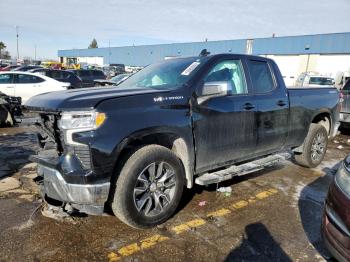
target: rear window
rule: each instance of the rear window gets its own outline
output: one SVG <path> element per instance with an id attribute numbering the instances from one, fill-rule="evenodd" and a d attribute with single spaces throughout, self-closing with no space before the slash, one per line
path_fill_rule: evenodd
<path id="1" fill-rule="evenodd" d="M 350 91 L 350 80 L 349 78 L 343 88 L 343 90 Z"/>
<path id="2" fill-rule="evenodd" d="M 320 77 L 310 77 L 309 84 L 324 85 L 333 85 L 333 80 L 332 78 Z"/>
<path id="3" fill-rule="evenodd" d="M 96 70 L 94 71 L 92 71 L 92 72 L 94 76 L 104 76 L 104 73 L 102 71 Z"/>
<path id="4" fill-rule="evenodd" d="M 81 77 L 88 77 L 90 75 L 89 72 L 89 71 L 82 70 L 80 71 L 76 71 L 77 75 Z"/>
<path id="5" fill-rule="evenodd" d="M 270 69 L 268 64 L 266 61 L 250 60 L 249 59 L 248 66 L 249 70 L 254 90 L 255 93 L 266 93 L 272 91 L 274 88 L 274 83 Z"/>
<path id="6" fill-rule="evenodd" d="M 39 83 L 45 81 L 42 78 L 35 76 L 23 74 L 18 74 L 17 76 L 17 80 L 16 82 L 20 84 L 35 83 Z"/>
<path id="7" fill-rule="evenodd" d="M 69 78 L 70 74 L 67 72 L 62 71 L 61 74 L 62 74 L 62 78 Z"/>
<path id="8" fill-rule="evenodd" d="M 10 74 L 0 74 L 0 84 L 7 84 L 12 83 L 12 78 Z"/>
<path id="9" fill-rule="evenodd" d="M 62 73 L 59 71 L 52 71 L 51 73 L 51 77 L 55 79 L 59 79 L 62 78 Z"/>

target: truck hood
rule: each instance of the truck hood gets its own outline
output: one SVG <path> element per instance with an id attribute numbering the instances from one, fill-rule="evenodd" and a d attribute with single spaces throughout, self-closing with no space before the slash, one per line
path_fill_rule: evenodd
<path id="1" fill-rule="evenodd" d="M 33 97 L 28 100 L 24 105 L 24 107 L 30 110 L 37 111 L 53 111 L 82 110 L 87 110 L 92 109 L 99 103 L 104 100 L 114 98 L 127 96 L 140 95 L 150 93 L 154 93 L 163 92 L 166 90 L 160 90 L 141 88 L 123 88 L 113 87 L 103 88 L 99 87 L 97 88 L 85 88 L 69 90 L 54 92 L 44 93 Z"/>

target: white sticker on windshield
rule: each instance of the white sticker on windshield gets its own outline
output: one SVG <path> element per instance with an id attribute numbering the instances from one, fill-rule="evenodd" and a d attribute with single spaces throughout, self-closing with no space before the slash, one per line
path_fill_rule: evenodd
<path id="1" fill-rule="evenodd" d="M 194 62 L 188 66 L 181 74 L 181 75 L 185 75 L 186 76 L 190 75 L 193 70 L 201 63 L 199 62 Z"/>

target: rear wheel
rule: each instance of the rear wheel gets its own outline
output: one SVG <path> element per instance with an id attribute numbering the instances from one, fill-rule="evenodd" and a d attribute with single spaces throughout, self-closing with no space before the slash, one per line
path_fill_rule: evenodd
<path id="1" fill-rule="evenodd" d="M 137 228 L 147 228 L 155 226 L 164 222 L 174 213 L 180 201 L 184 185 L 184 172 L 182 164 L 175 154 L 167 148 L 157 145 L 149 145 L 138 150 L 127 160 L 118 177 L 112 207 L 114 214 L 122 221 L 130 226 Z"/>
<path id="2" fill-rule="evenodd" d="M 308 167 L 315 167 L 319 165 L 322 161 L 325 155 L 327 147 L 328 141 L 328 135 L 327 131 L 323 125 L 319 124 L 311 124 L 308 134 L 304 141 L 302 153 L 295 153 L 295 159 L 297 163 L 303 166 Z"/>

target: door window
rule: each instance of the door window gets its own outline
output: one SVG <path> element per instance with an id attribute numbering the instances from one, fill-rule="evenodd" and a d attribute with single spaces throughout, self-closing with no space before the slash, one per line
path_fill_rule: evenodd
<path id="1" fill-rule="evenodd" d="M 61 79 L 62 77 L 61 72 L 59 71 L 52 71 L 51 73 L 51 77 L 55 79 Z"/>
<path id="2" fill-rule="evenodd" d="M 205 82 L 227 81 L 230 82 L 232 87 L 231 94 L 247 94 L 248 92 L 243 69 L 242 65 L 240 60 L 227 60 L 220 62 L 214 66 L 205 78 Z"/>
<path id="3" fill-rule="evenodd" d="M 93 72 L 93 76 L 98 77 L 103 77 L 104 75 L 102 71 L 96 70 L 95 71 L 91 71 Z"/>
<path id="4" fill-rule="evenodd" d="M 18 74 L 17 77 L 17 83 L 21 84 L 38 83 L 42 82 L 45 80 L 41 78 L 40 77 L 31 75 L 23 74 Z"/>
<path id="5" fill-rule="evenodd" d="M 249 60 L 248 62 L 248 66 L 253 86 L 255 94 L 256 93 L 266 93 L 272 91 L 275 87 L 271 72 L 268 63 L 265 61 Z"/>
<path id="6" fill-rule="evenodd" d="M 89 71 L 85 70 L 81 70 L 83 71 L 76 71 L 78 72 L 78 76 L 83 77 L 89 77 L 90 75 Z"/>
<path id="7" fill-rule="evenodd" d="M 0 84 L 7 84 L 12 83 L 12 78 L 11 74 L 0 74 Z"/>

